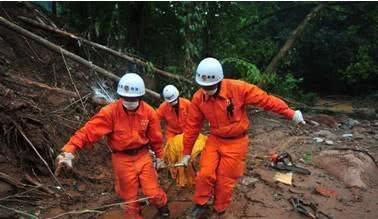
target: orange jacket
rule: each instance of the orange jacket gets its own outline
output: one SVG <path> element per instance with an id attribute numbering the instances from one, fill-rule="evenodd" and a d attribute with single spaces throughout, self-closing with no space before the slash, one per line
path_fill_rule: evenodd
<path id="1" fill-rule="evenodd" d="M 156 112 L 160 120 L 164 120 L 166 121 L 167 129 L 167 135 L 169 132 L 172 136 L 183 133 L 186 122 L 187 117 L 189 108 L 191 104 L 189 100 L 180 97 L 179 100 L 179 112 L 178 116 L 175 110 L 169 103 L 165 102 L 160 105 Z"/>
<path id="2" fill-rule="evenodd" d="M 278 98 L 271 96 L 256 86 L 239 80 L 224 79 L 221 83 L 217 96 L 208 96 L 204 94 L 202 90 L 198 90 L 193 96 L 184 133 L 184 154 L 190 155 L 193 146 L 202 127 L 204 118 L 208 120 L 210 124 L 210 134 L 215 136 L 224 137 L 240 137 L 246 134 L 249 124 L 249 120 L 247 116 L 246 107 L 248 105 L 255 105 L 264 109 L 278 113 L 291 120 L 295 112 L 287 106 L 287 104 Z M 228 112 L 233 108 L 232 113 Z"/>
<path id="3" fill-rule="evenodd" d="M 72 136 L 67 144 L 63 147 L 62 151 L 74 153 L 76 149 L 80 149 L 87 145 L 90 146 L 102 137 L 107 135 L 107 141 L 111 148 L 116 151 L 138 148 L 145 144 L 149 144 L 158 157 L 162 158 L 162 144 L 163 140 L 159 120 L 155 111 L 152 107 L 143 101 L 140 101 L 140 105 L 136 112 L 131 112 L 125 111 L 122 104 L 122 100 L 119 100 L 104 107 L 95 115 L 79 130 Z"/>

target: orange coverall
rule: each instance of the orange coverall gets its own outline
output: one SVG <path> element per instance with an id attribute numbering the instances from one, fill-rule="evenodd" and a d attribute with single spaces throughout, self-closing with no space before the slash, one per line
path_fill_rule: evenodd
<path id="1" fill-rule="evenodd" d="M 176 112 L 175 108 L 173 107 L 168 103 L 167 102 L 163 102 L 156 111 L 160 120 L 165 120 L 166 122 L 166 139 L 168 139 L 177 135 L 183 133 L 186 122 L 187 117 L 190 104 L 190 101 L 184 98 L 180 97 L 179 100 L 179 106 L 178 115 Z"/>
<path id="2" fill-rule="evenodd" d="M 165 193 L 160 187 L 158 183 L 157 174 L 147 147 L 149 145 L 158 158 L 162 158 L 162 138 L 160 122 L 153 108 L 142 100 L 136 112 L 125 111 L 121 99 L 104 107 L 95 115 L 79 130 L 72 136 L 67 144 L 62 149 L 62 151 L 74 153 L 78 149 L 91 145 L 102 137 L 107 135 L 107 142 L 113 150 L 112 159 L 113 170 L 115 177 L 115 189 L 118 195 L 127 202 L 136 200 L 139 186 L 140 185 L 144 194 L 148 197 L 152 197 L 150 201 L 159 208 L 163 206 L 167 203 L 167 198 Z M 137 203 L 132 203 L 125 206 L 125 218 L 130 219 L 138 219 L 142 218 L 139 207 Z M 121 152 L 124 150 L 134 149 L 144 147 L 135 154 L 132 155 Z"/>
<path id="3" fill-rule="evenodd" d="M 249 121 L 246 110 L 246 105 L 255 105 L 264 109 L 278 113 L 291 120 L 295 112 L 288 107 L 286 103 L 275 97 L 268 94 L 256 86 L 242 81 L 237 80 L 223 79 L 220 85 L 218 93 L 213 96 L 206 96 L 202 90 L 197 91 L 193 96 L 184 133 L 184 155 L 190 155 L 192 150 L 193 145 L 202 127 L 204 118 L 210 122 L 210 135 L 202 152 L 200 162 L 200 169 L 197 175 L 195 193 L 193 197 L 194 202 L 200 205 L 206 204 L 214 192 L 214 209 L 218 212 L 223 212 L 227 208 L 231 201 L 232 195 L 232 191 L 238 179 L 243 175 L 245 162 L 244 162 L 248 147 L 248 137 L 247 132 L 249 125 Z"/>

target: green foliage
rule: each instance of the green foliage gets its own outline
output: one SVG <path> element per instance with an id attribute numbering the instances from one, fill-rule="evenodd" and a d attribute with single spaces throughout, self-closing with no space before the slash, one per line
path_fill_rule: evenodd
<path id="1" fill-rule="evenodd" d="M 299 84 L 301 83 L 302 79 L 300 78 L 298 79 L 294 77 L 292 73 L 289 73 L 284 76 L 280 78 L 277 77 L 274 84 L 273 85 L 274 90 L 278 93 L 283 96 L 293 97 L 296 92 L 298 92 L 299 88 Z"/>
<path id="2" fill-rule="evenodd" d="M 268 85 L 270 88 L 274 93 L 284 97 L 288 97 L 310 105 L 314 104 L 316 101 L 318 96 L 315 93 L 311 92 L 304 92 L 300 88 L 301 83 L 303 82 L 303 78 L 295 78 L 293 74 L 291 73 L 287 73 L 286 75 L 282 76 L 278 76 L 275 74 L 274 80 Z"/>
<path id="3" fill-rule="evenodd" d="M 341 72 L 343 75 L 345 80 L 350 84 L 356 83 L 360 81 L 366 80 L 372 75 L 378 75 L 378 68 L 377 64 L 370 55 L 369 53 L 370 47 L 365 45 L 366 46 L 360 46 L 354 61 L 347 66 L 345 70 Z"/>
<path id="4" fill-rule="evenodd" d="M 236 58 L 227 58 L 222 61 L 222 65 L 227 63 L 231 64 L 236 68 L 238 72 L 240 72 L 241 79 L 251 83 L 258 84 L 272 84 L 276 79 L 276 75 L 274 74 L 265 74 L 261 73 L 259 69 L 254 64 L 250 63 L 247 61 Z"/>
<path id="5" fill-rule="evenodd" d="M 256 67 L 256 65 L 247 61 L 235 58 L 227 58 L 222 61 L 222 64 L 232 64 L 235 68 L 240 74 L 241 79 L 254 84 L 262 85 L 264 89 L 268 90 L 268 91 L 281 96 L 292 98 L 296 99 L 308 104 L 313 104 L 318 96 L 314 93 L 305 93 L 300 90 L 300 85 L 304 79 L 300 78 L 295 78 L 292 73 L 288 73 L 284 76 L 280 76 L 274 73 L 269 74 L 263 73 Z"/>
<path id="6" fill-rule="evenodd" d="M 193 59 L 198 59 L 200 53 L 201 45 L 200 34 L 206 24 L 205 16 L 205 12 L 207 5 L 206 1 L 202 3 L 184 2 L 176 2 L 176 9 L 175 13 L 178 20 L 179 25 L 178 34 L 182 37 L 183 41 L 181 48 L 184 53 L 183 65 L 184 71 L 186 75 L 191 75 L 195 64 Z"/>
<path id="7" fill-rule="evenodd" d="M 144 67 L 144 71 L 148 74 L 149 74 L 150 77 L 154 77 L 155 76 L 154 71 L 154 66 L 152 62 L 146 62 L 146 66 Z"/>
<path id="8" fill-rule="evenodd" d="M 374 93 L 377 89 L 378 79 L 377 66 L 378 4 L 369 2 L 357 2 L 345 3 L 331 2 L 317 17 L 310 21 L 303 34 L 280 64 L 276 74 L 266 74 L 259 70 L 265 69 L 272 59 L 276 55 L 291 33 L 318 2 L 217 2 L 57 2 L 59 13 L 69 25 L 85 37 L 118 50 L 135 53 L 154 64 L 176 74 L 191 76 L 199 60 L 208 56 L 224 59 L 224 63 L 233 65 L 240 73 L 240 77 L 249 82 L 260 84 L 271 91 L 284 96 L 298 97 L 310 92 L 308 99 L 312 99 L 311 91 L 323 94 L 363 94 Z M 149 68 L 143 69 L 148 72 Z"/>
<path id="9" fill-rule="evenodd" d="M 168 72 L 174 73 L 175 74 L 179 74 L 179 68 L 176 66 L 166 66 L 164 70 Z"/>

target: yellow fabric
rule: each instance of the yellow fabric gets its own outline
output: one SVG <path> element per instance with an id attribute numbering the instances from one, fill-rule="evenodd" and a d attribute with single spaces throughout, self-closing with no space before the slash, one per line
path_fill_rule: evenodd
<path id="1" fill-rule="evenodd" d="M 182 160 L 183 156 L 183 134 L 179 134 L 169 139 L 168 140 L 164 148 L 164 160 L 168 165 L 172 165 Z M 190 164 L 187 168 L 182 167 L 174 168 L 170 168 L 170 172 L 173 179 L 175 179 L 178 186 L 185 187 L 192 187 L 194 184 L 195 175 L 195 171 Z M 194 145 L 191 155 L 192 162 L 202 151 L 205 145 L 207 138 L 207 136 L 200 134 L 197 139 Z"/>

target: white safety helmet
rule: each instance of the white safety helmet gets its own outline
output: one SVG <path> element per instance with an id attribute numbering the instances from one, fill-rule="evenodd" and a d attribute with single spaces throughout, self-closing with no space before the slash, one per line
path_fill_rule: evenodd
<path id="1" fill-rule="evenodd" d="M 201 86 L 210 86 L 214 85 L 218 83 L 224 78 L 222 66 L 220 62 L 217 59 L 213 58 L 204 58 L 199 64 L 197 68 L 196 75 L 196 82 Z"/>
<path id="2" fill-rule="evenodd" d="M 176 100 L 179 96 L 179 92 L 177 88 L 173 85 L 168 85 L 163 88 L 163 96 L 165 101 L 169 103 L 170 103 Z"/>
<path id="3" fill-rule="evenodd" d="M 144 95 L 145 93 L 145 85 L 143 80 L 138 74 L 134 73 L 126 73 L 120 80 L 118 84 L 117 90 L 117 94 L 124 97 L 139 97 Z"/>

